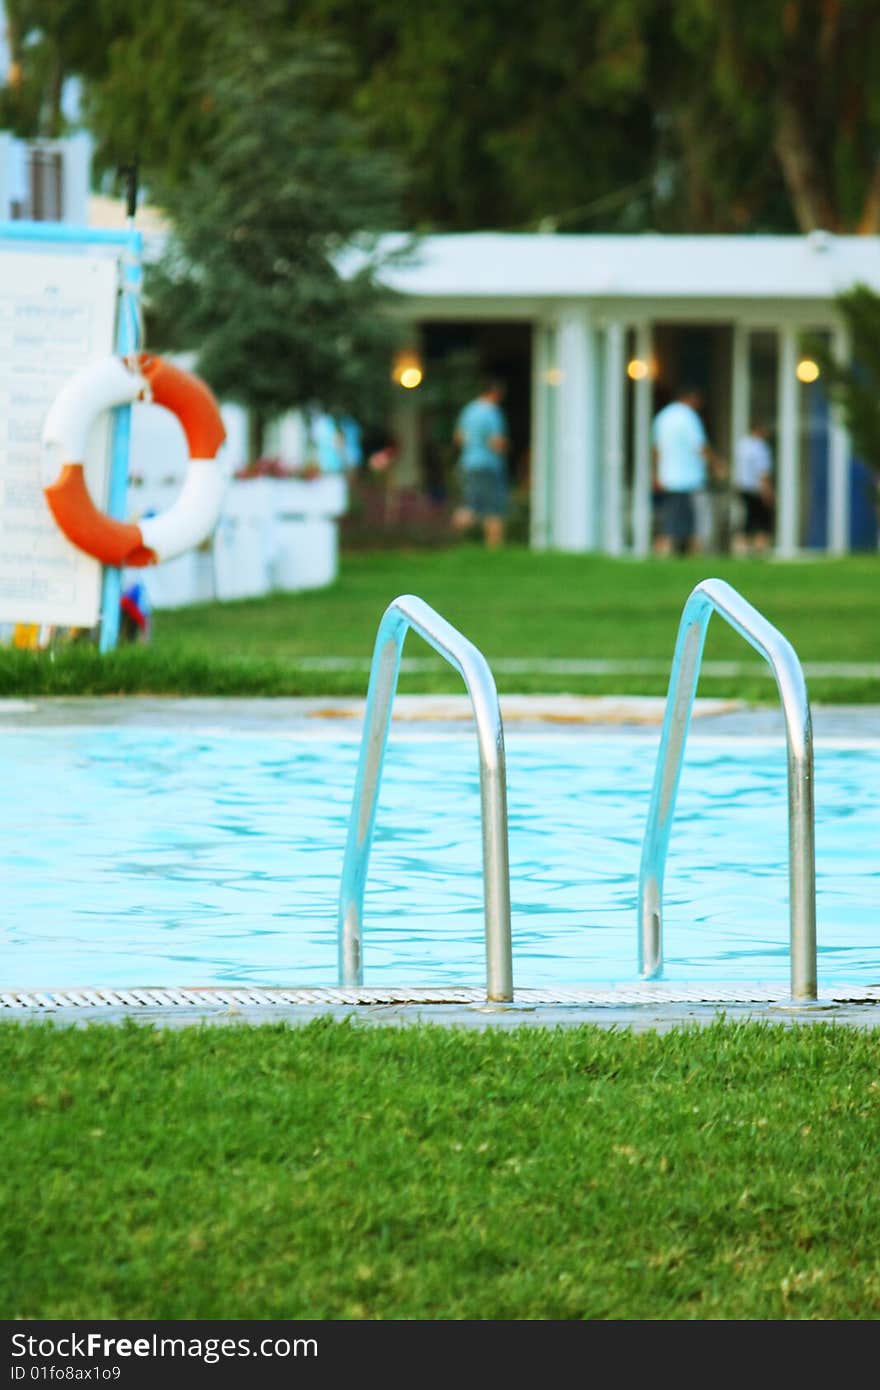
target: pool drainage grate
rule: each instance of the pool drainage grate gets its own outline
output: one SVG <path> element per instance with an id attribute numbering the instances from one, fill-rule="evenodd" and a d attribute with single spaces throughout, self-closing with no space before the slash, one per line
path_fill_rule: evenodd
<path id="1" fill-rule="evenodd" d="M 238 987 L 170 988 L 7 990 L 0 993 L 0 1011 L 49 1013 L 68 1008 L 87 1009 L 172 1010 L 177 1008 L 226 1009 L 297 1006 L 458 1005 L 503 1009 L 544 1005 L 607 1006 L 686 1004 L 791 1004 L 790 990 L 784 985 L 696 985 L 652 982 L 616 988 L 592 989 L 517 989 L 512 1004 L 491 1004 L 483 989 L 462 987 L 384 987 L 258 988 Z M 840 987 L 819 990 L 819 1005 L 880 1004 L 880 986 Z"/>

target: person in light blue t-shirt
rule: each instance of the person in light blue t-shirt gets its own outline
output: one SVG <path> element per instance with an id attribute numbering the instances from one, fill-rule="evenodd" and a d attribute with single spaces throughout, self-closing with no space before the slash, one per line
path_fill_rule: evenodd
<path id="1" fill-rule="evenodd" d="M 478 519 L 481 524 L 486 545 L 494 549 L 503 544 L 505 520 L 508 506 L 507 454 L 509 445 L 507 422 L 501 405 L 505 392 L 504 383 L 494 378 L 486 381 L 480 394 L 460 411 L 456 424 L 453 439 L 460 451 L 458 463 L 463 503 L 453 512 L 452 525 L 459 531 L 469 530 Z"/>
<path id="2" fill-rule="evenodd" d="M 659 554 L 683 554 L 697 549 L 695 496 L 706 488 L 708 468 L 717 476 L 724 476 L 725 464 L 711 449 L 699 411 L 702 404 L 702 393 L 696 387 L 684 387 L 674 400 L 656 415 L 652 425 L 651 438 L 654 466 L 654 483 L 661 496 L 661 530 L 656 547 Z"/>
<path id="3" fill-rule="evenodd" d="M 329 412 L 323 410 L 314 415 L 311 424 L 311 438 L 318 468 L 321 473 L 343 473 L 346 469 L 346 456 L 344 435 L 335 416 Z"/>
<path id="4" fill-rule="evenodd" d="M 311 424 L 311 440 L 318 467 L 321 473 L 335 473 L 352 472 L 358 469 L 364 460 L 361 442 L 361 428 L 356 419 L 350 415 L 321 410 L 313 416 Z"/>
<path id="5" fill-rule="evenodd" d="M 345 414 L 340 417 L 338 421 L 344 444 L 346 465 L 348 469 L 353 470 L 360 468 L 364 460 L 362 440 L 362 430 L 359 422 L 352 415 Z"/>

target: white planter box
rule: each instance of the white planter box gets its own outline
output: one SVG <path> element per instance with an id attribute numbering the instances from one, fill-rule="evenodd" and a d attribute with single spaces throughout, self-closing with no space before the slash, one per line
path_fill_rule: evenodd
<path id="1" fill-rule="evenodd" d="M 230 480 L 211 546 L 143 570 L 126 572 L 125 583 L 143 580 L 153 610 L 176 608 L 213 600 L 232 600 L 259 596 L 275 590 L 293 592 L 324 587 L 334 582 L 338 572 L 338 518 L 345 513 L 348 503 L 347 479 L 340 475 L 326 475 L 313 479 L 276 479 L 269 477 Z M 165 510 L 177 497 L 183 479 L 164 478 L 130 492 L 131 516 Z"/>
<path id="2" fill-rule="evenodd" d="M 348 504 L 347 481 L 343 474 L 335 475 L 324 475 L 311 479 L 270 479 L 274 494 L 273 504 L 276 515 L 287 518 L 322 517 L 337 518 L 346 512 Z"/>
<path id="3" fill-rule="evenodd" d="M 335 580 L 338 570 L 338 526 L 335 520 L 317 517 L 302 520 L 281 518 L 276 522 L 276 537 L 275 560 L 272 571 L 272 588 L 288 592 L 325 587 Z"/>

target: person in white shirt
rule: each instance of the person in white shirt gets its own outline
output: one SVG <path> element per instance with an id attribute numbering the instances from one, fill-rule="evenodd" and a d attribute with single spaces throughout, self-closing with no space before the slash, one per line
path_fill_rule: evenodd
<path id="1" fill-rule="evenodd" d="M 698 388 L 686 385 L 671 403 L 658 412 L 653 421 L 651 438 L 655 488 L 660 495 L 660 529 L 655 548 L 658 554 L 683 554 L 697 550 L 695 495 L 706 487 L 708 468 L 717 476 L 724 476 L 725 464 L 710 446 L 699 411 L 702 404 L 702 394 Z"/>
<path id="2" fill-rule="evenodd" d="M 775 492 L 773 482 L 773 457 L 767 440 L 768 428 L 762 421 L 753 421 L 749 430 L 738 442 L 735 450 L 733 483 L 740 515 L 734 528 L 731 543 L 734 554 L 765 553 L 772 545 L 775 526 Z"/>

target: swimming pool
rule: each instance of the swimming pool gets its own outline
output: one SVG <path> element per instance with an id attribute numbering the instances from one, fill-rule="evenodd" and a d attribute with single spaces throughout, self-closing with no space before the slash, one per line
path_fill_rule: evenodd
<path id="1" fill-rule="evenodd" d="M 359 736 L 331 728 L 309 735 L 80 726 L 0 733 L 8 794 L 0 811 L 5 906 L 0 938 L 0 987 L 14 990 L 192 986 L 323 987 L 337 984 L 337 904 L 341 866 L 359 749 Z M 514 983 L 518 988 L 617 986 L 637 981 L 637 874 L 658 742 L 647 736 L 568 734 L 507 736 L 507 761 Z M 692 738 L 686 754 L 666 872 L 663 980 L 787 983 L 789 973 L 786 754 L 779 740 Z M 472 730 L 450 735 L 391 733 L 365 901 L 365 985 L 480 986 L 485 978 L 478 759 Z M 820 986 L 880 984 L 880 746 L 817 746 L 815 756 L 818 971 Z"/>

